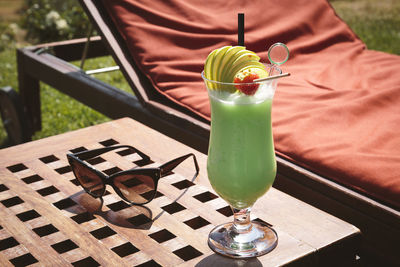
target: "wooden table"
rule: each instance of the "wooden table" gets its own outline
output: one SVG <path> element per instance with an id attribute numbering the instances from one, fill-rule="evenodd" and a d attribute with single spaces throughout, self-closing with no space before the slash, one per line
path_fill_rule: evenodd
<path id="1" fill-rule="evenodd" d="M 252 219 L 262 220 L 272 225 L 279 235 L 279 245 L 269 254 L 249 260 L 234 260 L 214 254 L 207 245 L 207 235 L 215 225 L 232 220 L 231 213 L 226 203 L 215 195 L 209 184 L 206 171 L 206 156 L 131 119 L 126 118 L 0 150 L 0 266 L 23 266 L 31 264 L 35 266 L 61 266 L 65 265 L 84 266 L 174 266 L 255 266 L 279 266 L 287 264 L 306 266 L 326 266 L 354 262 L 360 233 L 357 228 L 273 188 L 254 205 Z M 128 206 L 108 187 L 103 203 L 85 193 L 78 184 L 67 162 L 66 153 L 116 144 L 130 144 L 151 157 L 152 163 L 145 166 L 157 166 L 173 158 L 192 152 L 196 154 L 200 168 L 200 175 L 192 182 L 194 170 L 192 161 L 188 160 L 172 174 L 160 180 L 159 188 L 160 196 L 144 207 Z M 108 173 L 143 165 L 137 153 L 120 153 L 110 152 L 91 162 L 95 167 Z"/>

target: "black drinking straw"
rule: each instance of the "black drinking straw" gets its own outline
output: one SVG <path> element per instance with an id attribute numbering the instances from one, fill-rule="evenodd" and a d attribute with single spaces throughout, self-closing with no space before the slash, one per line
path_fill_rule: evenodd
<path id="1" fill-rule="evenodd" d="M 238 13 L 238 46 L 244 46 L 244 13 Z"/>

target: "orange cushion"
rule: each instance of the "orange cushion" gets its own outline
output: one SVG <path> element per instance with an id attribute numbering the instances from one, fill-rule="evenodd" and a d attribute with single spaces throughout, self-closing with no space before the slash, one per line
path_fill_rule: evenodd
<path id="1" fill-rule="evenodd" d="M 373 197 L 396 208 L 400 208 L 400 135 L 398 131 L 400 122 L 400 57 L 366 49 L 363 43 L 336 14 L 326 0 L 287 0 L 275 1 L 257 0 L 253 1 L 153 0 L 118 0 L 116 1 L 103 1 L 129 48 L 131 55 L 140 67 L 143 73 L 151 79 L 157 91 L 195 113 L 207 119 L 211 116 L 207 94 L 200 76 L 206 58 L 210 51 L 224 45 L 235 45 L 237 41 L 237 13 L 245 12 L 245 42 L 247 48 L 254 51 L 267 61 L 267 48 L 272 44 L 279 41 L 287 44 L 291 52 L 290 60 L 283 66 L 283 70 L 292 73 L 290 77 L 281 80 L 273 103 L 273 127 L 276 150 L 279 155 L 314 172 Z"/>

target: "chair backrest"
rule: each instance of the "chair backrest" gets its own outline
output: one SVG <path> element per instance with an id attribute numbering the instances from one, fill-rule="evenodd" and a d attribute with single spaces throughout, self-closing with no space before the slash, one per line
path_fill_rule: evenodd
<path id="1" fill-rule="evenodd" d="M 185 0 L 120 0 L 108 1 L 80 0 L 97 25 L 134 91 L 143 103 L 154 101 L 168 105 L 204 121 L 210 121 L 210 111 L 207 94 L 200 76 L 204 62 L 209 52 L 224 45 L 235 45 L 237 41 L 237 13 L 245 13 L 245 46 L 254 51 L 267 61 L 267 48 L 275 42 L 284 42 L 289 46 L 291 57 L 282 69 L 293 74 L 279 83 L 273 106 L 273 123 L 276 152 L 282 157 L 322 175 L 400 208 L 400 169 L 393 166 L 399 166 L 400 137 L 394 130 L 400 123 L 399 105 L 400 101 L 400 57 L 366 49 L 365 45 L 337 15 L 327 0 L 263 0 L 245 1 L 239 0 L 223 1 Z"/>

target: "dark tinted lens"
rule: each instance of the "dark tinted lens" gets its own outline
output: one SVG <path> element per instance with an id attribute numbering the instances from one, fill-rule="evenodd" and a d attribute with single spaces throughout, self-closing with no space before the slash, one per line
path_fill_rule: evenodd
<path id="1" fill-rule="evenodd" d="M 104 191 L 104 185 L 101 178 L 94 172 L 88 168 L 85 167 L 73 161 L 72 165 L 76 178 L 77 178 L 84 189 L 91 194 L 97 197 L 103 196 L 102 195 Z"/>
<path id="2" fill-rule="evenodd" d="M 114 184 L 120 191 L 126 199 L 134 203 L 140 204 L 145 203 L 152 199 L 155 193 L 155 185 L 153 180 L 150 176 L 146 175 L 132 174 L 127 174 L 119 176 L 114 178 Z"/>

